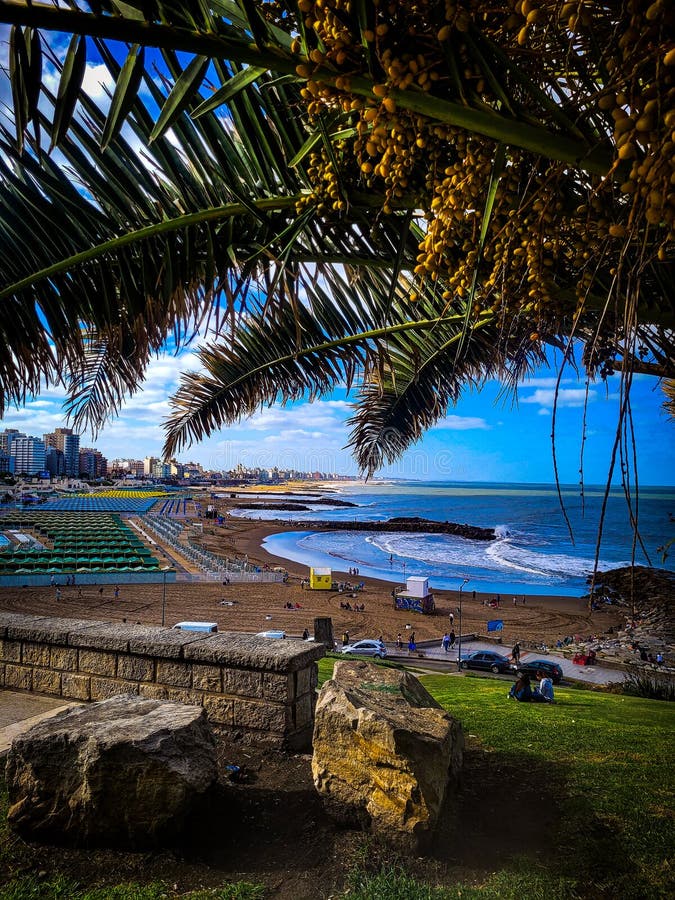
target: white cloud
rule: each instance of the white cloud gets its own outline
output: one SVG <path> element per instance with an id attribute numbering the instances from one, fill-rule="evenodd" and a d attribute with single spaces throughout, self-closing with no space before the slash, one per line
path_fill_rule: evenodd
<path id="1" fill-rule="evenodd" d="M 489 430 L 492 428 L 485 419 L 480 417 L 468 417 L 453 415 L 448 415 L 446 418 L 438 422 L 434 427 L 436 429 L 459 431 L 474 430 Z"/>
<path id="2" fill-rule="evenodd" d="M 556 403 L 558 408 L 571 407 L 583 407 L 586 401 L 591 402 L 595 400 L 597 396 L 595 392 L 589 390 L 588 399 L 584 388 L 575 389 L 561 388 L 557 393 L 557 398 L 555 389 L 550 389 L 538 388 L 532 395 L 525 397 L 520 397 L 518 402 L 526 404 L 537 404 L 543 407 L 552 408 Z"/>
<path id="3" fill-rule="evenodd" d="M 530 387 L 541 388 L 555 388 L 558 383 L 558 379 L 556 375 L 549 377 L 535 377 L 529 378 L 522 382 L 521 389 L 526 389 Z M 565 384 L 578 383 L 578 379 L 568 378 L 562 378 L 559 384 Z"/>
<path id="4" fill-rule="evenodd" d="M 95 64 L 87 63 L 83 81 L 83 89 L 88 96 L 95 100 L 108 99 L 108 92 L 114 91 L 114 80 L 105 63 Z"/>
<path id="5" fill-rule="evenodd" d="M 298 440 L 307 440 L 316 441 L 325 438 L 324 432 L 320 431 L 309 431 L 301 429 L 286 429 L 272 435 L 268 435 L 263 439 L 265 443 L 273 443 L 294 442 Z"/>
<path id="6" fill-rule="evenodd" d="M 109 106 L 110 100 L 107 91 L 111 93 L 114 89 L 114 79 L 104 63 L 91 63 L 87 62 L 83 79 L 83 89 L 103 110 Z M 43 80 L 46 87 L 53 95 L 57 94 L 62 73 L 52 66 L 46 66 L 43 75 Z"/>
<path id="7" fill-rule="evenodd" d="M 252 429 L 256 431 L 271 431 L 278 432 L 296 428 L 303 430 L 309 427 L 316 430 L 321 429 L 320 434 L 329 431 L 338 429 L 342 431 L 344 427 L 344 422 L 347 416 L 342 414 L 351 411 L 351 407 L 349 403 L 342 401 L 324 401 L 318 400 L 310 404 L 305 404 L 294 406 L 264 408 L 241 423 L 242 429 Z"/>

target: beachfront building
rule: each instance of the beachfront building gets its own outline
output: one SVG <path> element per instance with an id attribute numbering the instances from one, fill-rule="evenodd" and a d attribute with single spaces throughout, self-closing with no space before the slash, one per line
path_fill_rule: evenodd
<path id="1" fill-rule="evenodd" d="M 18 437 L 27 437 L 24 433 L 19 432 L 17 429 L 7 428 L 2 432 L 0 432 L 0 451 L 10 454 L 12 441 Z"/>
<path id="2" fill-rule="evenodd" d="M 79 456 L 79 471 L 81 475 L 91 480 L 104 477 L 107 473 L 107 461 L 100 451 L 94 448 L 81 448 Z"/>
<path id="3" fill-rule="evenodd" d="M 14 458 L 14 472 L 19 475 L 37 475 L 45 470 L 45 444 L 40 438 L 29 436 L 22 436 L 12 439 L 10 455 Z"/>
<path id="4" fill-rule="evenodd" d="M 170 476 L 174 478 L 184 478 L 184 465 L 180 463 L 173 459 L 169 461 L 169 466 Z"/>
<path id="5" fill-rule="evenodd" d="M 60 478 L 65 476 L 65 461 L 63 452 L 54 447 L 50 446 L 45 448 L 45 471 L 49 472 L 51 477 Z"/>
<path id="6" fill-rule="evenodd" d="M 12 473 L 12 469 L 13 461 L 9 454 L 1 450 L 0 451 L 0 475 L 8 475 Z"/>
<path id="7" fill-rule="evenodd" d="M 12 443 L 17 437 L 25 438 L 27 435 L 15 429 L 7 428 L 2 432 L 0 432 L 0 453 L 5 454 L 8 459 L 8 473 L 13 473 L 15 470 L 15 458 L 12 452 Z"/>
<path id="8" fill-rule="evenodd" d="M 45 434 L 43 436 L 45 447 L 52 447 L 58 450 L 63 454 L 64 464 L 64 473 L 67 477 L 74 478 L 79 477 L 80 471 L 79 467 L 80 463 L 79 455 L 80 445 L 80 435 L 74 433 L 72 429 L 68 428 L 56 428 L 54 432 Z"/>
<path id="9" fill-rule="evenodd" d="M 113 476 L 118 476 L 136 478 L 142 478 L 145 473 L 144 460 L 128 459 L 117 458 L 107 462 L 107 473 Z"/>
<path id="10" fill-rule="evenodd" d="M 331 590 L 332 586 L 332 571 L 330 568 L 316 567 L 311 567 L 310 572 L 309 585 L 310 589 L 319 590 Z"/>

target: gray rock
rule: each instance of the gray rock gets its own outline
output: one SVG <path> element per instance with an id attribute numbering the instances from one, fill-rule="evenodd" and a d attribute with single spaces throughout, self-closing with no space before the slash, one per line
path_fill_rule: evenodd
<path id="1" fill-rule="evenodd" d="M 8 823 L 23 836 L 73 846 L 151 847 L 161 845 L 180 834 L 186 819 L 216 780 L 215 742 L 204 710 L 191 706 L 124 695 L 74 709 L 41 722 L 14 740 L 8 755 L 6 773 L 9 801 Z"/>
<path id="2" fill-rule="evenodd" d="M 442 709 L 415 677 L 409 673 L 354 660 L 336 663 L 333 679 L 325 683 L 319 695 L 315 715 L 312 768 L 315 785 L 329 814 L 338 820 L 357 822 L 395 844 L 412 852 L 419 850 L 435 828 L 449 788 L 461 769 L 464 740 L 461 724 Z"/>

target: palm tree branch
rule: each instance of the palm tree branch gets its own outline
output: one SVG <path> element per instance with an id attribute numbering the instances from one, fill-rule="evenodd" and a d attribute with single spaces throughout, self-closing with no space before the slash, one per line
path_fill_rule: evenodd
<path id="1" fill-rule="evenodd" d="M 190 213 L 134 230 L 62 259 L 0 290 L 0 301 L 55 275 L 69 271 L 84 263 L 143 240 L 177 231 L 183 228 L 211 221 L 215 221 L 247 214 L 252 206 L 260 210 L 280 210 L 294 208 L 298 197 L 275 197 L 253 201 L 249 204 L 234 203 Z"/>
<path id="2" fill-rule="evenodd" d="M 40 29 L 77 34 L 158 48 L 188 52 L 216 59 L 225 58 L 274 72 L 292 75 L 301 80 L 297 73 L 298 66 L 308 65 L 308 58 L 275 48 L 260 49 L 256 44 L 216 35 L 131 19 L 121 16 L 97 15 L 34 3 L 3 2 L 0 6 L 0 21 Z M 574 164 L 591 173 L 606 175 L 611 168 L 611 156 L 605 147 L 592 147 L 586 142 L 505 116 L 495 111 L 472 108 L 420 92 L 391 89 L 390 96 L 400 107 L 499 141 L 557 160 Z M 353 75 L 350 79 L 350 92 L 369 99 L 373 97 L 373 80 Z M 329 68 L 313 66 L 312 78 L 334 86 L 341 74 Z"/>
<path id="3" fill-rule="evenodd" d="M 450 315 L 433 319 L 410 321 L 370 329 L 299 347 L 288 353 L 276 356 L 269 354 L 257 365 L 249 365 L 253 354 L 240 353 L 239 359 L 244 370 L 236 377 L 224 382 L 217 377 L 209 379 L 200 373 L 189 373 L 183 376 L 182 387 L 172 402 L 180 411 L 167 421 L 167 438 L 164 450 L 166 456 L 170 456 L 187 443 L 189 432 L 196 434 L 193 422 L 200 420 L 201 433 L 210 434 L 213 427 L 206 422 L 209 418 L 215 423 L 232 422 L 255 409 L 243 401 L 237 392 L 242 386 L 258 382 L 258 378 L 269 377 L 270 372 L 289 371 L 288 367 L 298 367 L 301 363 L 313 365 L 318 359 L 328 360 L 335 351 L 340 351 L 335 358 L 343 364 L 346 358 L 346 351 L 351 347 L 362 348 L 365 352 L 373 344 L 407 332 L 423 332 L 431 330 L 439 325 L 462 324 L 464 315 Z M 201 350 L 200 357 L 211 373 L 216 370 L 222 352 L 215 348 Z M 226 400 L 238 396 L 237 413 L 222 413 Z M 270 390 L 275 395 L 280 391 L 288 400 L 292 392 L 275 384 Z M 255 406 L 273 398 L 260 391 L 256 396 Z M 493 320 L 493 313 L 484 313 L 478 327 Z M 196 405 L 194 400 L 198 393 L 207 399 Z M 230 363 L 235 358 L 230 350 L 229 355 Z M 251 324 L 246 335 L 251 339 Z M 303 387 L 308 385 L 303 372 Z M 337 378 L 341 373 L 337 368 L 334 373 Z"/>

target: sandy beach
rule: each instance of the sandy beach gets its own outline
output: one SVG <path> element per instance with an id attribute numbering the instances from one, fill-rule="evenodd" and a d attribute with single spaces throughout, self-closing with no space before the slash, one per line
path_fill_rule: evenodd
<path id="1" fill-rule="evenodd" d="M 357 600 L 365 605 L 365 612 L 340 609 L 347 596 L 339 592 L 302 589 L 301 582 L 309 573 L 306 567 L 269 554 L 260 545 L 267 535 L 287 530 L 277 525 L 227 516 L 223 527 L 204 523 L 203 545 L 224 556 L 248 557 L 249 562 L 271 567 L 282 566 L 290 573 L 286 584 L 167 583 L 165 595 L 163 584 L 135 585 L 120 582 L 120 597 L 115 601 L 113 585 L 105 585 L 101 595 L 97 586 L 61 587 L 61 598 L 57 603 L 54 588 L 0 588 L 0 609 L 24 613 L 161 625 L 163 604 L 166 626 L 187 618 L 217 622 L 220 631 L 255 632 L 272 628 L 285 630 L 289 635 L 301 635 L 306 627 L 312 634 L 315 617 L 331 616 L 336 637 L 348 630 L 351 640 L 382 635 L 386 641 L 394 641 L 399 633 L 408 634 L 407 624 L 415 631 L 417 640 L 438 639 L 451 627 L 450 614 L 454 615 L 454 631 L 459 627 L 458 591 L 435 590 L 436 614 L 427 616 L 394 609 L 390 582 L 359 576 L 366 583 Z M 600 635 L 624 622 L 616 606 L 590 613 L 584 600 L 567 597 L 529 595 L 523 605 L 521 594 L 515 607 L 511 596 L 503 596 L 499 610 L 483 605 L 494 597 L 466 590 L 462 599 L 462 632 L 486 636 L 488 620 L 498 618 L 505 622 L 501 636 L 505 646 L 515 641 L 552 644 L 568 635 Z M 349 574 L 334 570 L 335 579 L 349 581 Z M 284 608 L 289 603 L 299 608 Z"/>

